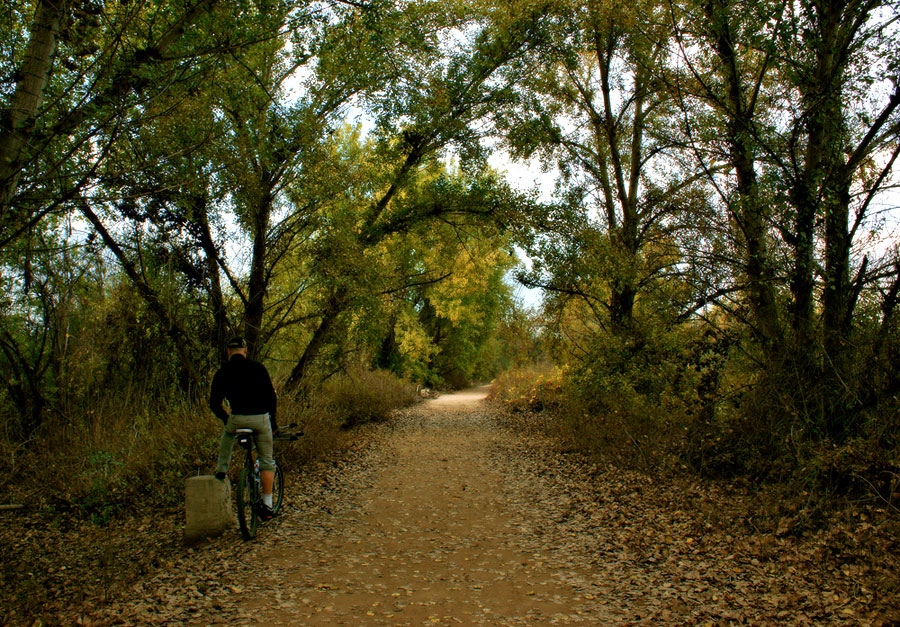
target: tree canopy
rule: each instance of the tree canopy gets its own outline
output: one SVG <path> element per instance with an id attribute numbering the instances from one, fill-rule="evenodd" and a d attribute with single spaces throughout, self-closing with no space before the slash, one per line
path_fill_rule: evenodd
<path id="1" fill-rule="evenodd" d="M 896 161 L 900 148 L 900 14 L 896 0 L 818 2 L 651 0 L 628 4 L 593 0 L 313 1 L 278 0 L 134 2 L 7 0 L 0 24 L 0 365 L 4 382 L 2 412 L 10 433 L 27 440 L 49 415 L 68 415 L 100 390 L 137 377 L 149 387 L 197 399 L 232 333 L 246 335 L 253 355 L 274 365 L 283 392 L 303 395 L 333 374 L 356 366 L 385 368 L 428 385 L 459 385 L 489 377 L 516 358 L 507 339 L 535 325 L 513 296 L 512 276 L 544 291 L 544 344 L 600 406 L 626 387 L 643 399 L 681 398 L 688 418 L 713 423 L 748 411 L 750 394 L 780 418 L 765 431 L 845 439 L 879 423 L 899 390 L 895 312 L 900 290 L 900 264 L 889 227 L 896 209 Z M 559 174 L 552 199 L 513 186 L 487 163 L 493 146 Z M 517 263 L 522 253 L 533 263 L 527 273 Z"/>

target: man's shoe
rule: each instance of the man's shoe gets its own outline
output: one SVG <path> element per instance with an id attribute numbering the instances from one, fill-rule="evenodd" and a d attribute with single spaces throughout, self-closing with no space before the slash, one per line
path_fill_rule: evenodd
<path id="1" fill-rule="evenodd" d="M 259 505 L 258 517 L 263 521 L 268 521 L 275 517 L 274 511 L 268 506 L 263 503 Z"/>
<path id="2" fill-rule="evenodd" d="M 223 482 L 227 475 L 227 473 L 223 472 L 216 472 L 214 476 L 218 480 Z"/>

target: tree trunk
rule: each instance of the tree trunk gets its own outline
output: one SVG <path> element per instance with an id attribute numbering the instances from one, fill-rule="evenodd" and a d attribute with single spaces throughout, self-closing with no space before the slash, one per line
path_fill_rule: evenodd
<path id="1" fill-rule="evenodd" d="M 615 213 L 611 206 L 607 208 L 608 227 L 619 270 L 609 283 L 610 295 L 608 303 L 613 329 L 626 332 L 631 329 L 635 301 L 637 293 L 635 275 L 640 247 L 638 239 L 639 219 L 637 204 L 641 176 L 644 121 L 644 104 L 646 93 L 644 86 L 646 71 L 639 64 L 635 72 L 632 135 L 623 140 L 620 134 L 620 115 L 614 114 L 613 105 L 616 98 L 612 89 L 610 72 L 614 52 L 619 42 L 618 34 L 614 31 L 604 36 L 595 27 L 594 36 L 594 46 L 600 74 L 603 105 L 602 121 L 603 137 L 613 173 L 612 183 L 605 174 L 601 183 L 607 203 L 617 202 L 622 212 L 621 222 L 617 223 Z M 626 161 L 621 144 L 630 140 L 630 158 Z"/>
<path id="2" fill-rule="evenodd" d="M 634 289 L 625 281 L 618 282 L 614 281 L 611 287 L 611 291 L 609 307 L 610 311 L 610 318 L 614 329 L 625 332 L 631 327 L 631 325 L 636 294 Z"/>
<path id="3" fill-rule="evenodd" d="M 8 109 L 2 113 L 0 133 L 0 207 L 4 224 L 13 219 L 9 214 L 11 200 L 17 187 L 22 165 L 26 158 L 28 140 L 33 130 L 44 89 L 49 79 L 49 74 L 57 46 L 61 20 L 65 13 L 66 3 L 62 0 L 41 0 L 36 9 L 18 81 Z"/>
<path id="4" fill-rule="evenodd" d="M 838 186 L 826 206 L 825 227 L 825 263 L 823 295 L 823 321 L 825 350 L 831 363 L 841 372 L 845 354 L 848 344 L 853 303 L 850 273 L 850 252 L 852 240 L 849 230 L 849 208 L 850 196 L 849 181 L 839 181 Z"/>
<path id="5" fill-rule="evenodd" d="M 315 330 L 302 355 L 293 369 L 285 385 L 288 390 L 297 391 L 306 376 L 311 365 L 330 334 L 340 314 L 347 307 L 347 288 L 337 288 L 331 295 L 327 302 L 318 327 Z"/>
<path id="6" fill-rule="evenodd" d="M 396 332 L 397 318 L 397 314 L 393 312 L 388 322 L 388 330 L 381 343 L 375 362 L 375 367 L 385 370 L 392 370 L 397 363 L 398 359 L 398 348 Z"/>
<path id="7" fill-rule="evenodd" d="M 259 199 L 254 215 L 252 251 L 250 272 L 248 282 L 247 302 L 245 306 L 244 329 L 244 335 L 248 345 L 248 355 L 255 358 L 261 351 L 260 338 L 263 322 L 265 306 L 265 296 L 268 285 L 267 266 L 267 250 L 269 221 L 271 212 L 272 196 L 270 188 L 266 186 Z"/>
<path id="8" fill-rule="evenodd" d="M 805 360 L 808 367 L 813 367 L 815 363 L 814 310 L 815 266 L 814 252 L 815 246 L 815 223 L 817 212 L 817 204 L 810 192 L 811 184 L 802 174 L 795 182 L 791 191 L 791 199 L 796 215 L 793 228 L 793 266 L 791 270 L 790 287 L 793 301 L 790 307 L 791 325 L 795 335 L 794 350 L 798 357 Z M 815 157 L 808 154 L 808 159 Z"/>
<path id="9" fill-rule="evenodd" d="M 849 220 L 850 189 L 852 173 L 848 169 L 846 157 L 846 121 L 843 101 L 844 67 L 849 58 L 845 50 L 853 32 L 850 25 L 858 16 L 853 15 L 848 24 L 844 3 L 823 3 L 810 12 L 813 16 L 810 41 L 814 56 L 813 64 L 801 80 L 800 89 L 806 121 L 807 146 L 802 177 L 808 196 L 815 195 L 819 203 L 817 214 L 823 214 L 825 227 L 825 256 L 822 299 L 822 327 L 825 358 L 823 365 L 822 394 L 823 414 L 819 417 L 827 433 L 834 437 L 843 437 L 846 431 L 848 414 L 845 394 L 848 371 L 847 355 L 849 329 L 852 318 L 851 306 L 850 251 L 852 242 Z"/>
<path id="10" fill-rule="evenodd" d="M 712 0 L 706 7 L 717 56 L 722 64 L 728 119 L 728 139 L 731 165 L 735 171 L 739 200 L 737 209 L 732 211 L 736 223 L 744 237 L 744 271 L 747 277 L 749 298 L 757 332 L 769 360 L 777 360 L 780 356 L 783 339 L 768 250 L 765 207 L 760 200 L 755 165 L 755 155 L 750 133 L 753 123 L 753 111 L 747 104 L 738 68 L 738 60 L 734 49 L 727 10 L 722 0 Z"/>
<path id="11" fill-rule="evenodd" d="M 229 335 L 227 311 L 221 285 L 219 265 L 219 252 L 214 243 L 208 220 L 207 208 L 207 199 L 204 195 L 193 198 L 193 211 L 194 219 L 199 227 L 199 244 L 204 252 L 208 282 L 207 288 L 212 309 L 214 329 L 214 342 L 219 356 L 223 361 L 227 358 L 225 345 Z"/>
<path id="12" fill-rule="evenodd" d="M 187 334 L 172 316 L 153 289 L 145 282 L 135 266 L 86 202 L 82 201 L 79 205 L 79 210 L 102 238 L 107 248 L 115 255 L 126 274 L 141 296 L 165 328 L 180 358 L 185 372 L 193 384 L 192 389 L 198 391 L 204 388 L 203 380 L 187 350 L 192 344 Z"/>

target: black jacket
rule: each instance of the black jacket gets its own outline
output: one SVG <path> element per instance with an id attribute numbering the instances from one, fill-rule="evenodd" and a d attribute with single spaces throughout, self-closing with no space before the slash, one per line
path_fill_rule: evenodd
<path id="1" fill-rule="evenodd" d="M 235 354 L 215 375 L 212 381 L 209 400 L 209 407 L 220 420 L 227 422 L 228 414 L 221 405 L 226 398 L 231 406 L 231 413 L 241 415 L 269 414 L 273 432 L 276 430 L 277 397 L 269 375 L 265 367 L 260 363 L 246 358 L 240 354 Z"/>

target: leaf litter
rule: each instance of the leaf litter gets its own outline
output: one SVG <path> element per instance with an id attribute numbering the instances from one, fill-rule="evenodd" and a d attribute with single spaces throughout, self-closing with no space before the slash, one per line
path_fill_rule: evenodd
<path id="1" fill-rule="evenodd" d="M 565 452 L 537 425 L 540 415 L 513 418 L 472 394 L 447 396 L 401 412 L 391 422 L 364 428 L 355 445 L 338 458 L 289 474 L 284 514 L 262 527 L 255 542 L 241 542 L 236 531 L 191 548 L 180 546 L 182 511 L 161 512 L 101 528 L 89 524 L 51 525 L 36 515 L 6 517 L 2 530 L 4 623 L 12 625 L 185 625 L 274 624 L 295 625 L 873 625 L 879 627 L 899 624 L 897 522 L 876 508 L 842 515 L 819 529 L 794 531 L 792 521 L 781 519 L 763 529 L 754 515 L 758 494 L 735 483 L 708 483 L 682 477 L 653 477 Z"/>

